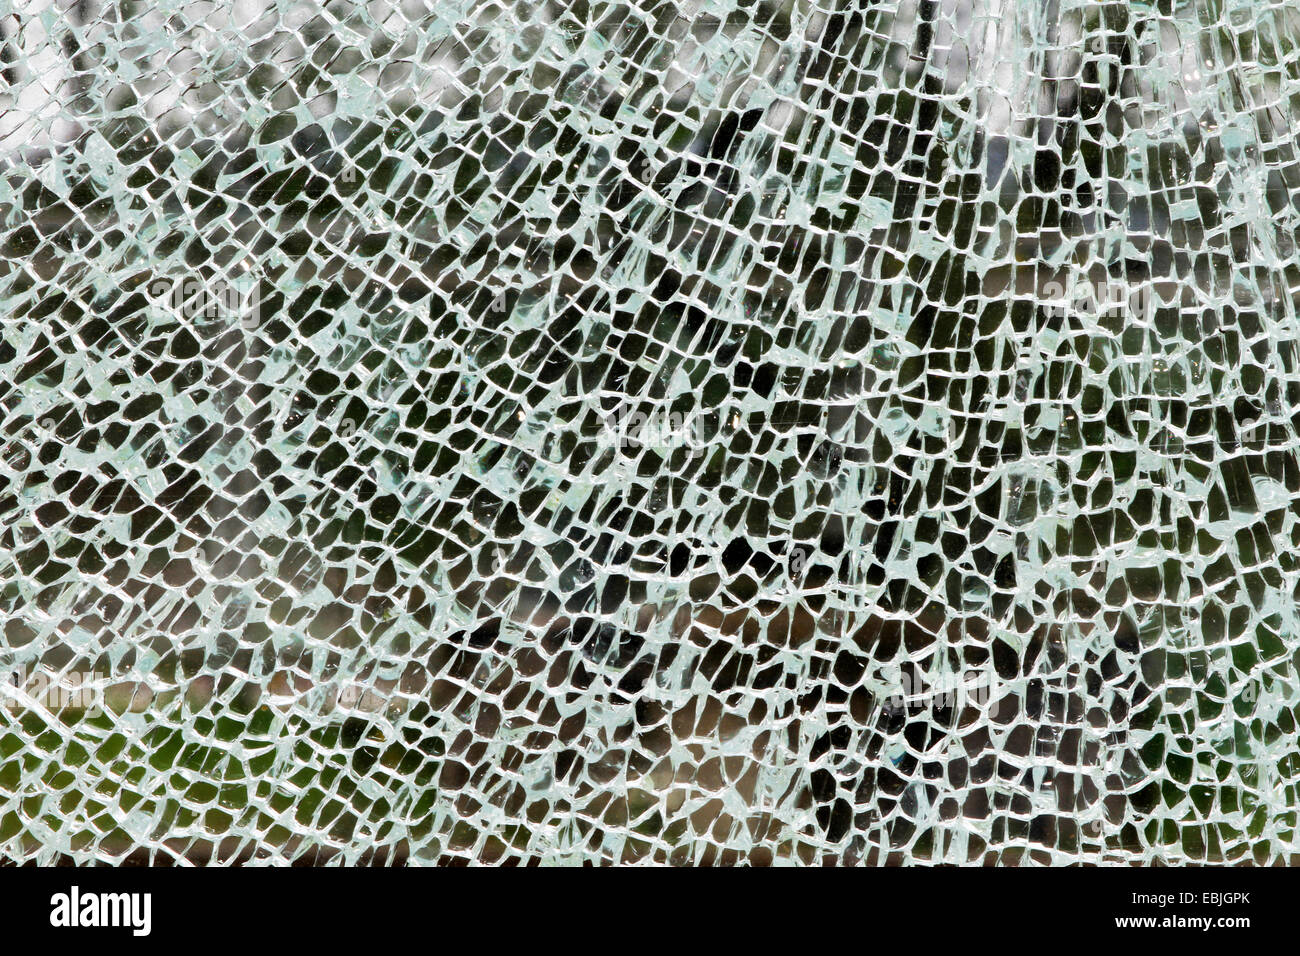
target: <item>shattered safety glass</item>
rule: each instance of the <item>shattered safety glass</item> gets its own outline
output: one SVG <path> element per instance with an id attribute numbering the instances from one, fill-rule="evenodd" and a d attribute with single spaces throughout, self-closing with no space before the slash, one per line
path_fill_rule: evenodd
<path id="1" fill-rule="evenodd" d="M 1300 353 L 1300 7 L 1290 0 L 156 0 L 0 0 L 0 857 L 12 862 L 857 864 L 1274 863 L 1297 859 L 1300 773 Z"/>

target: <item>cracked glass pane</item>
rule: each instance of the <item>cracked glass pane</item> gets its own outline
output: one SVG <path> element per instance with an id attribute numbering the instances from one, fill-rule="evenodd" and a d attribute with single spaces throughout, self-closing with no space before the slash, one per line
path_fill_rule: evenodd
<path id="1" fill-rule="evenodd" d="M 8 0 L 0 14 L 0 858 L 18 861 L 751 864 L 1289 862 L 1296 858 L 1300 464 L 1297 455 L 1300 10 L 1286 0 L 690 0 L 440 0 L 172 2 Z"/>

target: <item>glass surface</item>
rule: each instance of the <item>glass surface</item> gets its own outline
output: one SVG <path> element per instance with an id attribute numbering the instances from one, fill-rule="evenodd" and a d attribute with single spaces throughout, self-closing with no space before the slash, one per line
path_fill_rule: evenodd
<path id="1" fill-rule="evenodd" d="M 134 2 L 24 0 L 0 6 L 0 859 L 27 861 L 850 863 L 1278 862 L 1296 857 L 1300 619 L 1298 260 L 1300 9 L 1285 0 L 758 2 Z"/>

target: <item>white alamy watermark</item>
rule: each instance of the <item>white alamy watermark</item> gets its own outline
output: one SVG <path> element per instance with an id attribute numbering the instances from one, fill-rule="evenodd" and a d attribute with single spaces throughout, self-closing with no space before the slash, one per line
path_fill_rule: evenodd
<path id="1" fill-rule="evenodd" d="M 177 278 L 158 277 L 148 284 L 147 293 L 152 303 L 190 322 L 208 324 L 217 323 L 240 326 L 245 329 L 257 328 L 260 323 L 260 287 L 255 275 L 248 273 L 233 279 L 218 276 L 206 277 L 194 275 Z"/>
<path id="2" fill-rule="evenodd" d="M 611 414 L 604 417 L 598 441 L 602 447 L 637 448 L 659 451 L 670 451 L 682 448 L 689 449 L 693 455 L 701 455 L 707 449 L 701 419 L 697 414 L 662 410 L 644 411 L 622 405 Z"/>
<path id="3" fill-rule="evenodd" d="M 48 672 L 42 669 L 27 669 L 19 668 L 0 672 L 0 708 L 12 711 L 27 709 L 34 704 L 50 711 L 78 710 L 94 716 L 103 710 L 103 693 L 107 676 L 103 671 Z"/>
<path id="4" fill-rule="evenodd" d="M 1049 314 L 1059 317 L 1081 316 L 1092 317 L 1128 317 L 1149 320 L 1153 318 L 1157 309 L 1167 305 L 1158 294 L 1154 282 L 1132 283 L 1109 276 L 1099 280 L 1073 274 L 1064 280 L 1054 278 L 1043 283 L 1040 301 Z"/>
<path id="5" fill-rule="evenodd" d="M 58 928 L 130 928 L 134 936 L 141 937 L 151 935 L 152 894 L 145 892 L 122 893 L 100 892 L 83 892 L 74 884 L 67 893 L 56 893 L 51 896 L 50 926 Z"/>
<path id="6" fill-rule="evenodd" d="M 931 713 L 942 710 L 959 710 L 969 706 L 980 708 L 991 717 L 997 715 L 998 705 L 993 698 L 994 683 L 989 673 L 970 668 L 964 672 L 937 675 L 928 679 L 906 672 L 902 673 L 894 684 L 893 692 L 881 699 L 881 705 L 888 713 Z"/>

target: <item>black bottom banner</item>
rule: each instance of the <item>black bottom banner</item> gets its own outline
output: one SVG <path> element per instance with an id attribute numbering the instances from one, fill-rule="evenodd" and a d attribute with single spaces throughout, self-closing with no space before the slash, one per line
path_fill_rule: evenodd
<path id="1" fill-rule="evenodd" d="M 1283 869 L 1226 868 L 890 869 L 771 874 L 626 872 L 597 873 L 591 868 L 534 875 L 520 870 L 395 869 L 126 868 L 0 868 L 0 891 L 8 939 L 76 935 L 78 944 L 111 940 L 126 944 L 177 943 L 202 949 L 286 944 L 343 947 L 348 938 L 369 946 L 423 945 L 438 950 L 442 941 L 465 937 L 498 947 L 550 938 L 555 945 L 664 943 L 779 948 L 769 934 L 778 928 L 816 938 L 854 934 L 878 946 L 990 945 L 1132 938 L 1136 943 L 1196 936 L 1226 946 L 1262 929 L 1282 930 L 1295 906 L 1292 876 Z"/>

